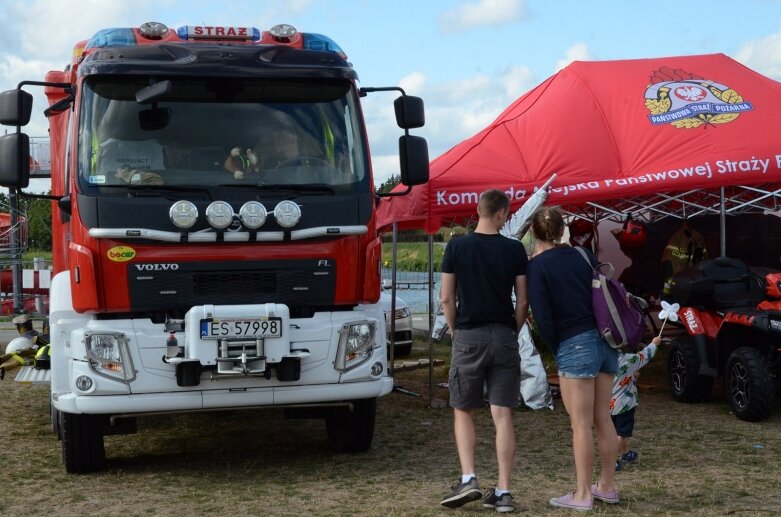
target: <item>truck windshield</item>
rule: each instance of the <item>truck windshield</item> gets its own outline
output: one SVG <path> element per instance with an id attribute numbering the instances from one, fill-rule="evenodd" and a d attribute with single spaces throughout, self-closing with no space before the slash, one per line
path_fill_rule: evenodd
<path id="1" fill-rule="evenodd" d="M 89 78 L 84 85 L 80 119 L 78 171 L 81 191 L 98 195 L 113 195 L 124 186 L 154 185 L 223 188 L 256 190 L 259 185 L 270 189 L 274 186 L 325 186 L 315 192 L 368 191 L 368 163 L 354 91 L 350 81 L 313 79 L 169 78 L 173 86 L 168 93 L 144 105 L 136 102 L 136 93 L 152 85 L 148 77 L 101 77 Z"/>

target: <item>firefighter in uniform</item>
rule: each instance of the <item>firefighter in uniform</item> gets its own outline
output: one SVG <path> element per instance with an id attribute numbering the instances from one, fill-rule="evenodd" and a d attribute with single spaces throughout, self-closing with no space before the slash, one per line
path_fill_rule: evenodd
<path id="1" fill-rule="evenodd" d="M 23 314 L 14 318 L 13 321 L 20 335 L 9 343 L 4 354 L 0 356 L 0 381 L 4 378 L 6 372 L 18 367 L 27 365 L 29 361 L 36 361 L 36 354 L 41 353 L 40 365 L 48 368 L 49 348 L 49 338 L 48 333 L 42 334 L 35 330 L 34 331 L 32 319 L 29 314 Z"/>

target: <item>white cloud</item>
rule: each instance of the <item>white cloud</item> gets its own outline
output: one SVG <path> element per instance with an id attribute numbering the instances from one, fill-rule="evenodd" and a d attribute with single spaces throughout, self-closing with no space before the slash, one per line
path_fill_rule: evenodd
<path id="1" fill-rule="evenodd" d="M 536 84 L 530 69 L 522 66 L 513 66 L 491 76 L 481 74 L 448 82 L 435 83 L 422 73 L 411 73 L 399 82 L 408 93 L 422 97 L 426 107 L 426 126 L 411 132 L 428 139 L 430 159 L 434 159 L 462 141 L 481 131 L 515 100 Z M 399 174 L 397 140 L 403 131 L 396 126 L 392 105 L 393 96 L 372 94 L 364 99 L 364 110 L 373 159 L 375 185 L 379 185 L 392 174 Z"/>
<path id="2" fill-rule="evenodd" d="M 445 12 L 440 16 L 439 20 L 442 30 L 447 32 L 468 30 L 472 28 L 503 25 L 522 20 L 526 18 L 525 0 L 478 0 L 477 2 L 464 4 L 453 10 Z"/>
<path id="3" fill-rule="evenodd" d="M 735 57 L 738 61 L 757 72 L 777 80 L 781 80 L 781 31 L 763 38 L 745 43 L 738 51 Z"/>
<path id="4" fill-rule="evenodd" d="M 510 98 L 519 96 L 533 86 L 534 76 L 530 69 L 525 66 L 510 66 L 500 79 L 505 89 L 505 95 Z"/>
<path id="5" fill-rule="evenodd" d="M 559 71 L 574 61 L 582 61 L 593 60 L 594 58 L 587 45 L 583 42 L 579 42 L 570 47 L 565 54 L 565 58 L 557 61 L 555 72 Z"/>
<path id="6" fill-rule="evenodd" d="M 20 51 L 23 55 L 34 58 L 45 57 L 51 59 L 58 55 L 65 66 L 70 58 L 74 44 L 79 41 L 88 38 L 101 28 L 121 26 L 130 26 L 130 20 L 136 20 L 139 14 L 144 12 L 145 2 L 117 2 L 113 0 L 84 0 L 77 2 L 58 0 L 40 0 L 33 2 L 24 2 L 21 6 L 17 4 L 14 29 L 18 34 L 21 45 Z"/>

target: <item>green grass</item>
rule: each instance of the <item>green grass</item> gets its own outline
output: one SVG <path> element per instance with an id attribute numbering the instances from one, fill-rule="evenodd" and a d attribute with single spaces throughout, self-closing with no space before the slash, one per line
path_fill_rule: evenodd
<path id="1" fill-rule="evenodd" d="M 418 242 L 414 243 L 401 243 L 397 244 L 397 270 L 404 271 L 428 271 L 428 243 L 424 242 Z M 434 243 L 433 250 L 434 263 L 433 265 L 434 271 L 439 271 L 441 266 L 442 257 L 445 247 L 444 243 Z M 391 243 L 383 243 L 382 263 L 384 267 L 391 267 L 392 263 L 392 250 L 393 248 Z"/>

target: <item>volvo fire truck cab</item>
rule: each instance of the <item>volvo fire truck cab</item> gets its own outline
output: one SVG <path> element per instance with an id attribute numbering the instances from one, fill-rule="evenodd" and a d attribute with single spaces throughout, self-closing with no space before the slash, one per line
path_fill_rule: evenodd
<path id="1" fill-rule="evenodd" d="M 174 30 L 156 22 L 138 27 L 107 29 L 76 45 L 73 60 L 64 71 L 49 72 L 44 82 L 24 81 L 16 89 L 0 94 L 0 122 L 17 130 L 0 138 L 0 184 L 19 191 L 29 185 L 29 138 L 21 129 L 31 117 L 32 97 L 24 88 L 42 85 L 48 98 L 52 159 L 53 276 L 50 288 L 52 426 L 61 440 L 66 471 L 78 474 L 106 467 L 104 435 L 134 432 L 136 416 L 160 413 L 278 406 L 324 417 L 329 441 L 338 452 L 364 451 L 372 444 L 377 398 L 390 392 L 394 384 L 387 365 L 385 319 L 379 302 L 381 245 L 374 213 L 380 196 L 374 191 L 369 150 L 359 99 L 371 92 L 398 90 L 394 105 L 397 122 L 404 132 L 399 141 L 401 179 L 409 187 L 428 181 L 428 152 L 425 140 L 408 132 L 425 124 L 422 101 L 398 88 L 357 88 L 357 74 L 338 45 L 329 38 L 281 24 L 272 28 L 185 26 Z"/>

